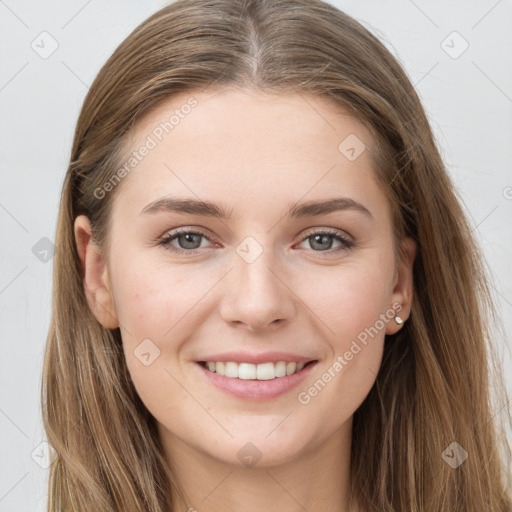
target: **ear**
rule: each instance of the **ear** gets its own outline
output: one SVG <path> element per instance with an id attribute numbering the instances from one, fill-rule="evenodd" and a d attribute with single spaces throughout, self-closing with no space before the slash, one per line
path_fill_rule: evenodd
<path id="1" fill-rule="evenodd" d="M 74 226 L 74 230 L 78 253 L 82 264 L 83 274 L 83 281 L 87 299 L 90 308 L 97 320 L 105 327 L 109 329 L 113 329 L 119 327 L 113 296 L 110 285 L 107 266 L 102 253 L 95 244 L 92 238 L 92 231 L 89 219 L 84 215 L 80 215 L 75 219 Z"/>
<path id="2" fill-rule="evenodd" d="M 396 310 L 395 314 L 401 318 L 404 322 L 408 319 L 410 314 L 414 288 L 413 284 L 413 266 L 417 250 L 415 241 L 408 236 L 401 241 L 400 260 L 395 273 L 395 283 L 391 299 L 391 306 L 395 304 L 400 304 L 401 308 Z M 403 324 L 397 324 L 393 317 L 387 324 L 386 330 L 386 334 L 394 334 L 400 330 Z"/>

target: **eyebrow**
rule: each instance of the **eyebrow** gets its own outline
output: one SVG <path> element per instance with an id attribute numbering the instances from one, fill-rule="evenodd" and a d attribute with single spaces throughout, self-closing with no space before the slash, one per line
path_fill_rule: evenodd
<path id="1" fill-rule="evenodd" d="M 230 219 L 232 214 L 232 210 L 228 210 L 221 205 L 205 201 L 188 198 L 163 197 L 150 203 L 143 208 L 140 214 L 152 214 L 164 211 L 169 212 L 185 213 L 224 219 Z M 312 201 L 301 203 L 293 203 L 286 214 L 287 218 L 293 218 L 310 217 L 328 214 L 337 211 L 351 210 L 359 212 L 373 219 L 373 217 L 370 211 L 360 203 L 348 198 L 333 198 L 322 201 Z"/>

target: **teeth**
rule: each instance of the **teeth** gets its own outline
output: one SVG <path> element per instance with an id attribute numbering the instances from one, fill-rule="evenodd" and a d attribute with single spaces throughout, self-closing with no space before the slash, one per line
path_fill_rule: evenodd
<path id="1" fill-rule="evenodd" d="M 298 372 L 303 369 L 306 363 L 300 363 L 280 361 L 276 363 L 269 362 L 256 365 L 248 363 L 224 362 L 214 362 L 208 361 L 205 366 L 211 371 L 230 378 L 237 378 L 247 380 L 270 380 L 277 378 L 284 377 Z"/>

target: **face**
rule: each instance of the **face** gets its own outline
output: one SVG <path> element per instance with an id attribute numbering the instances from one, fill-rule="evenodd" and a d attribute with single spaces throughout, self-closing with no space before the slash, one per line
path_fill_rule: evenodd
<path id="1" fill-rule="evenodd" d="M 272 466 L 316 449 L 352 417 L 374 383 L 381 361 L 385 334 L 397 332 L 393 306 L 407 319 L 412 293 L 411 269 L 415 251 L 409 246 L 410 260 L 395 262 L 390 205 L 378 183 L 368 149 L 373 142 L 364 126 L 321 98 L 302 94 L 280 96 L 223 89 L 213 92 L 182 93 L 161 104 L 136 125 L 127 148 L 127 171 L 115 190 L 108 257 L 104 262 L 82 244 L 82 253 L 89 264 L 86 279 L 96 317 L 107 327 L 120 326 L 127 366 L 142 401 L 157 420 L 161 434 L 222 462 L 242 466 L 244 453 L 255 449 L 261 465 Z M 79 217 L 75 226 L 78 240 L 85 240 L 87 221 Z M 212 203 L 208 207 L 186 201 Z"/>

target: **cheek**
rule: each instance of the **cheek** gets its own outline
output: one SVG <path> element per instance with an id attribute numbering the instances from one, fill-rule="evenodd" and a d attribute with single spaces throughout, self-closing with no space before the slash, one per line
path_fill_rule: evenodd
<path id="1" fill-rule="evenodd" d="M 194 306 L 207 290 L 208 280 L 203 280 L 201 272 L 193 272 L 187 273 L 177 267 L 159 267 L 149 264 L 143 271 L 132 268 L 119 273 L 119 278 L 115 287 L 116 293 L 116 308 L 120 322 L 128 336 L 134 343 L 141 338 L 149 338 L 157 340 L 173 337 L 176 331 L 181 328 L 180 322 Z"/>
<path id="2" fill-rule="evenodd" d="M 325 327 L 322 331 L 328 339 L 331 339 L 333 348 L 343 348 L 347 341 L 357 337 L 360 332 L 375 325 L 381 314 L 385 313 L 389 309 L 392 290 L 392 267 L 374 262 L 366 262 L 362 260 L 337 267 L 331 267 L 316 271 L 313 278 L 302 284 L 297 284 L 298 294 L 311 311 L 322 321 L 315 324 Z M 383 328 L 381 321 L 377 326 L 379 330 Z"/>
<path id="3" fill-rule="evenodd" d="M 324 417 L 319 436 L 328 435 L 351 416 L 364 400 L 373 386 L 381 364 L 384 344 L 386 322 L 393 318 L 389 302 L 392 284 L 389 268 L 385 266 L 354 264 L 332 272 L 331 276 L 316 276 L 314 288 L 303 289 L 302 293 L 307 299 L 308 305 L 321 320 L 315 324 L 321 331 L 318 339 L 323 340 L 328 353 L 326 359 L 322 361 L 315 378 L 310 380 L 298 391 L 297 400 L 303 407 L 304 414 L 310 417 Z"/>
<path id="4" fill-rule="evenodd" d="M 333 383 L 330 389 L 351 390 L 348 396 L 344 394 L 342 401 L 347 401 L 341 409 L 350 410 L 350 404 L 356 404 L 362 401 L 373 384 L 381 362 L 387 322 L 393 318 L 390 301 L 392 290 L 392 266 L 387 265 L 388 258 L 382 257 L 380 266 L 377 261 L 369 262 L 362 261 L 331 270 L 330 275 L 317 275 L 314 280 L 315 287 L 304 288 L 302 293 L 308 306 L 322 321 L 314 324 L 320 328 L 319 338 L 326 340 L 328 355 L 324 370 L 329 370 L 326 380 Z"/>
<path id="5" fill-rule="evenodd" d="M 197 293 L 193 293 L 194 284 L 189 288 L 177 274 L 163 271 L 157 273 L 148 272 L 133 272 L 128 283 L 120 289 L 119 316 L 121 327 L 123 348 L 127 367 L 134 385 L 139 396 L 150 412 L 161 422 L 164 417 L 179 415 L 183 407 L 189 407 L 190 396 L 179 383 L 183 381 L 181 373 L 176 371 L 176 359 L 179 355 L 179 349 L 189 338 L 194 329 L 187 315 L 197 300 Z"/>
<path id="6" fill-rule="evenodd" d="M 117 267 L 116 305 L 121 327 L 123 347 L 127 366 L 139 395 L 147 406 L 155 405 L 154 410 L 158 410 L 159 404 L 166 403 L 166 408 L 171 408 L 178 403 L 186 404 L 190 397 L 177 382 L 183 382 L 183 373 L 187 369 L 181 366 L 191 341 L 197 337 L 198 329 L 216 305 L 211 299 L 213 295 L 211 292 L 219 278 L 206 268 L 203 272 L 191 265 L 183 267 L 150 263 L 146 265 L 141 264 L 128 268 Z"/>

